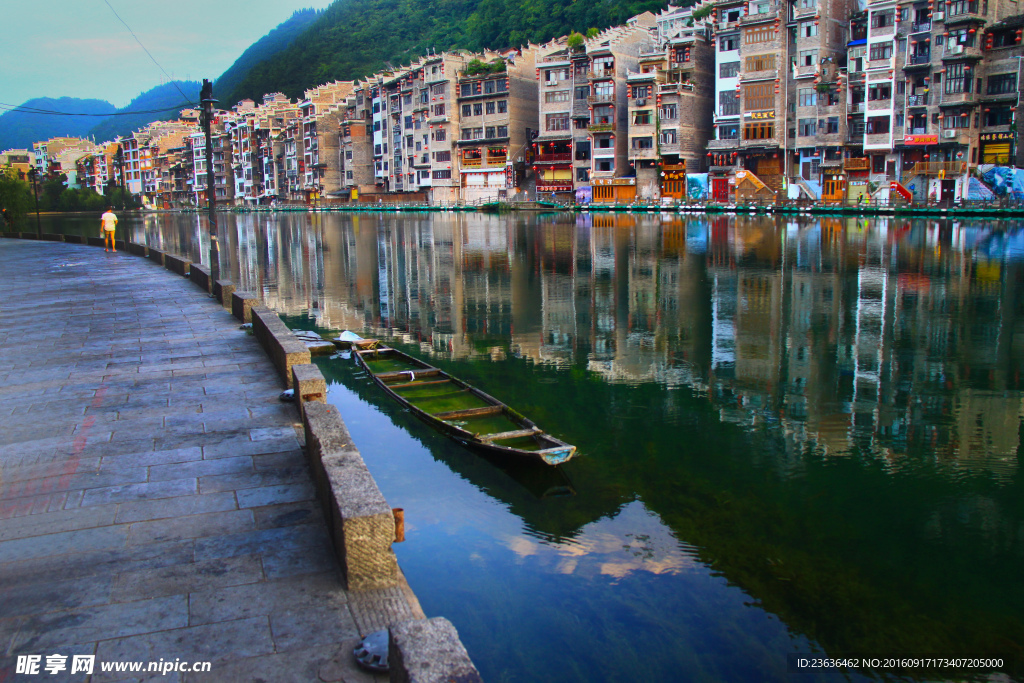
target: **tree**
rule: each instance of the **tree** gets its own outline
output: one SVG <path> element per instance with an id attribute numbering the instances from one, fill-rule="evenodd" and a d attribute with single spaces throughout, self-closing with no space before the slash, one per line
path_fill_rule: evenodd
<path id="1" fill-rule="evenodd" d="M 567 47 L 573 52 L 580 52 L 584 49 L 585 40 L 584 35 L 574 31 L 569 34 L 567 41 Z"/>
<path id="2" fill-rule="evenodd" d="M 10 225 L 5 226 L 9 229 L 29 212 L 32 200 L 31 191 L 27 182 L 19 178 L 19 173 L 12 167 L 0 168 L 0 207 L 6 220 L 10 221 Z"/>

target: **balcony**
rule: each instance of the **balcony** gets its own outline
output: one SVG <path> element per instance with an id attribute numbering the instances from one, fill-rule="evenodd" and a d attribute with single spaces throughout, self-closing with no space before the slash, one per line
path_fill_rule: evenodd
<path id="1" fill-rule="evenodd" d="M 961 175 L 966 172 L 967 167 L 967 163 L 958 161 L 944 162 L 941 161 L 937 162 L 916 162 L 907 173 L 911 175 Z"/>
<path id="2" fill-rule="evenodd" d="M 589 133 L 614 132 L 616 128 L 616 124 L 612 119 L 607 121 L 599 121 L 590 123 L 587 128 Z"/>
<path id="3" fill-rule="evenodd" d="M 768 12 L 756 14 L 751 14 L 740 18 L 740 25 L 743 26 L 773 21 L 778 17 L 778 10 L 774 9 Z"/>
<path id="4" fill-rule="evenodd" d="M 911 33 L 927 32 L 931 32 L 931 21 L 924 21 L 922 22 L 915 22 L 912 24 Z"/>
<path id="5" fill-rule="evenodd" d="M 607 70 L 601 69 L 603 70 L 589 71 L 586 73 L 589 80 L 600 80 L 605 79 L 609 80 L 615 78 L 615 72 L 611 69 Z"/>
<path id="6" fill-rule="evenodd" d="M 930 66 L 931 62 L 931 56 L 930 51 L 927 52 L 917 53 L 909 55 L 904 68 L 909 69 L 925 67 Z"/>
<path id="7" fill-rule="evenodd" d="M 551 163 L 572 162 L 572 152 L 565 152 L 563 153 L 551 153 L 537 154 L 534 160 L 538 163 Z"/>
<path id="8" fill-rule="evenodd" d="M 870 164 L 870 159 L 865 157 L 863 158 L 848 158 L 844 160 L 843 166 L 846 171 L 865 171 L 869 170 Z"/>
<path id="9" fill-rule="evenodd" d="M 848 110 L 850 114 L 862 113 L 866 110 L 866 104 L 867 103 L 863 102 L 850 103 Z"/>
<path id="10" fill-rule="evenodd" d="M 916 107 L 927 106 L 929 102 L 929 94 L 922 94 L 918 95 L 907 95 L 907 107 Z"/>
<path id="11" fill-rule="evenodd" d="M 924 135 L 928 134 L 926 126 L 919 126 L 913 127 L 907 127 L 906 132 L 909 135 Z"/>
<path id="12" fill-rule="evenodd" d="M 942 57 L 943 61 L 962 59 L 980 59 L 983 55 L 979 46 L 957 45 L 948 45 Z"/>
<path id="13" fill-rule="evenodd" d="M 707 148 L 709 151 L 716 150 L 725 150 L 732 151 L 739 147 L 740 141 L 737 137 L 736 139 L 708 140 L 707 144 Z"/>
<path id="14" fill-rule="evenodd" d="M 587 97 L 587 101 L 589 104 L 602 103 L 609 103 L 614 102 L 615 97 L 613 92 L 611 93 L 597 94 L 591 95 Z"/>
<path id="15" fill-rule="evenodd" d="M 975 94 L 971 92 L 962 92 L 960 93 L 942 93 L 939 104 L 942 106 L 949 106 L 961 104 L 970 104 L 975 102 Z"/>

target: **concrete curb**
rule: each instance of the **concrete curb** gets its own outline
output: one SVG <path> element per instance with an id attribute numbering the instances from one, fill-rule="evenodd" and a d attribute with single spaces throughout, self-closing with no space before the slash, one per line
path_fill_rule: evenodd
<path id="1" fill-rule="evenodd" d="M 243 323 L 247 323 L 251 322 L 251 308 L 256 305 L 259 305 L 260 301 L 254 293 L 237 290 L 233 290 L 231 296 L 231 308 L 233 315 Z"/>
<path id="2" fill-rule="evenodd" d="M 188 277 L 191 265 L 191 261 L 182 257 L 175 256 L 165 253 L 163 259 L 164 267 L 169 270 L 181 276 Z"/>
<path id="3" fill-rule="evenodd" d="M 211 280 L 209 268 L 196 264 L 191 264 L 188 275 L 191 281 L 209 294 L 211 291 Z"/>
<path id="4" fill-rule="evenodd" d="M 479 683 L 483 680 L 464 647 L 453 624 L 442 616 L 429 619 L 405 621 L 392 625 L 389 632 L 388 662 L 391 683 Z"/>
<path id="5" fill-rule="evenodd" d="M 304 343 L 296 337 L 275 312 L 264 306 L 254 306 L 250 309 L 253 334 L 267 353 L 285 382 L 286 388 L 291 388 L 293 383 L 292 366 L 311 363 L 310 352 Z"/>
<path id="6" fill-rule="evenodd" d="M 235 290 L 235 286 L 230 280 L 216 280 L 213 284 L 212 293 L 224 307 L 230 309 L 232 300 L 232 295 Z"/>

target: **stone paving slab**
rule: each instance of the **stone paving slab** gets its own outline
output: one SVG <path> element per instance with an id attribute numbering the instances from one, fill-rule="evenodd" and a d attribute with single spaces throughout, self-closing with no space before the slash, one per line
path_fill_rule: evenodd
<path id="1" fill-rule="evenodd" d="M 354 667 L 350 652 L 360 636 L 395 620 L 423 616 L 408 587 L 357 594 L 346 593 L 303 455 L 296 407 L 279 403 L 280 381 L 268 357 L 231 315 L 194 284 L 139 257 L 71 244 L 0 239 L 0 478 L 0 681 L 23 679 L 13 673 L 17 655 L 86 654 L 103 661 L 210 660 L 210 673 L 41 675 L 51 681 L 384 681 Z"/>

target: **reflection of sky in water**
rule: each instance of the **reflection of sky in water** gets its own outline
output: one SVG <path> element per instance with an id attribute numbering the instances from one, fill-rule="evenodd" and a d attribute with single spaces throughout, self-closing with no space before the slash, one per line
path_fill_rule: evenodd
<path id="1" fill-rule="evenodd" d="M 333 383 L 327 399 L 342 409 L 347 425 L 389 503 L 405 510 L 406 542 L 394 546 L 401 565 L 429 616 L 444 615 L 454 622 L 487 680 L 532 681 L 655 681 L 790 680 L 785 654 L 816 650 L 805 638 L 790 634 L 784 624 L 699 559 L 696 550 L 680 540 L 641 500 L 626 501 L 615 514 L 586 523 L 573 536 L 558 539 L 531 529 L 503 503 L 434 458 L 461 449 L 398 410 L 398 425 L 343 385 Z M 356 374 L 354 382 L 370 383 Z"/>

